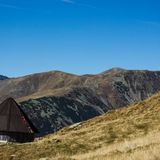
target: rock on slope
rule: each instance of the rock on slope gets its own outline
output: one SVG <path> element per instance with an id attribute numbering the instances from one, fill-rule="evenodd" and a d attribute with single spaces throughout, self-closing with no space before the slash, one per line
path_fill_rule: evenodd
<path id="1" fill-rule="evenodd" d="M 160 91 L 160 72 L 146 71 L 131 71 L 115 68 L 99 74 L 95 75 L 87 75 L 79 76 L 56 71 L 52 72 L 30 75 L 28 76 L 0 81 L 0 101 L 1 101 L 10 96 L 16 99 L 22 103 L 22 108 L 30 118 L 37 127 L 41 135 L 55 131 L 61 128 L 74 123 L 88 119 L 101 114 L 111 109 L 122 107 L 127 105 L 144 99 L 159 91 Z"/>

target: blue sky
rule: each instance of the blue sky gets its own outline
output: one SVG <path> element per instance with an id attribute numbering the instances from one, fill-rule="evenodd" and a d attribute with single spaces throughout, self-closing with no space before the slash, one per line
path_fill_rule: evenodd
<path id="1" fill-rule="evenodd" d="M 0 55 L 1 59 L 0 64 L 0 74 L 14 77 L 32 73 L 53 70 L 60 70 L 72 73 L 79 74 L 92 73 L 90 74 L 98 73 L 113 67 L 120 67 L 128 69 L 141 69 L 160 70 L 160 0 L 44 0 L 29 0 L 25 1 L 19 0 L 0 0 Z"/>

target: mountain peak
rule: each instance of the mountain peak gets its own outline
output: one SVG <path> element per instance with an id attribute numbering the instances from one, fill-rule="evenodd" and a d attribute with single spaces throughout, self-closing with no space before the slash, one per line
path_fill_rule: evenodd
<path id="1" fill-rule="evenodd" d="M 113 67 L 115 68 L 112 68 L 103 72 L 101 73 L 103 74 L 107 74 L 105 73 L 109 74 L 107 73 L 111 74 L 120 72 L 127 71 L 125 69 L 117 67 Z"/>

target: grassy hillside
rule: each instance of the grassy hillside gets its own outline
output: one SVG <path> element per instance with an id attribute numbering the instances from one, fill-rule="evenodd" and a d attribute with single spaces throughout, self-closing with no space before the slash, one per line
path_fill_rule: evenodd
<path id="1" fill-rule="evenodd" d="M 29 160 L 35 159 L 48 160 L 46 159 L 65 160 L 125 160 L 123 159 L 132 160 L 156 160 L 160 159 L 160 153 L 159 155 L 160 145 L 160 93 L 148 99 L 125 108 L 108 112 L 108 113 L 85 122 L 77 124 L 61 130 L 55 134 L 49 135 L 30 144 L 21 144 L 23 145 L 16 144 L 0 145 L 0 159 L 5 160 L 9 159 L 24 160 L 31 159 Z"/>

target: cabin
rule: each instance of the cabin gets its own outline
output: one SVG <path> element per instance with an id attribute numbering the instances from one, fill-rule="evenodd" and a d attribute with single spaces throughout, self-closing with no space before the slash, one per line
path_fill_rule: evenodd
<path id="1" fill-rule="evenodd" d="M 9 98 L 0 104 L 0 142 L 8 142 L 23 143 L 30 142 L 34 141 L 35 133 L 37 133 L 37 130 L 20 107 L 13 98 Z"/>

